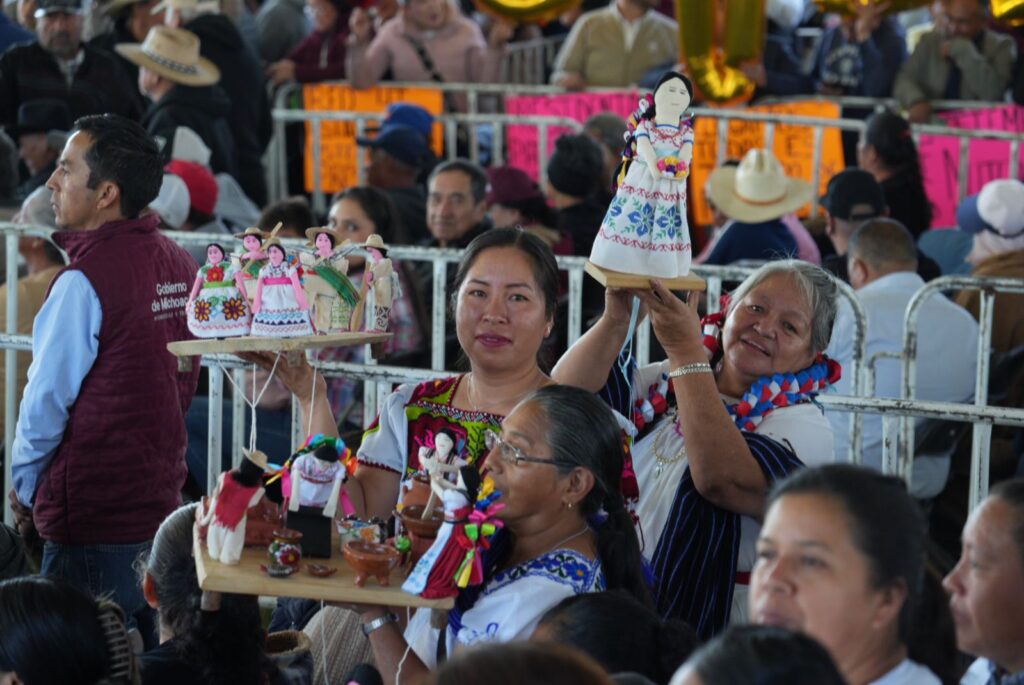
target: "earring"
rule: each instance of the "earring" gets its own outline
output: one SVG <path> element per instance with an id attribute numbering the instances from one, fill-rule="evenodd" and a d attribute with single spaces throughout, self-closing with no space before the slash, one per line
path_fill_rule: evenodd
<path id="1" fill-rule="evenodd" d="M 566 504 L 567 508 L 571 510 L 573 508 L 573 504 L 574 503 L 570 502 Z"/>

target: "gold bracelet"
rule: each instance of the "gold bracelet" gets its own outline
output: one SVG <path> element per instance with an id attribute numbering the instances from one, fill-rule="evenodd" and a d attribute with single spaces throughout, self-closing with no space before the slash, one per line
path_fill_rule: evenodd
<path id="1" fill-rule="evenodd" d="M 684 365 L 672 371 L 668 374 L 668 378 L 672 379 L 688 375 L 697 374 L 712 373 L 712 370 L 708 362 L 697 362 Z"/>

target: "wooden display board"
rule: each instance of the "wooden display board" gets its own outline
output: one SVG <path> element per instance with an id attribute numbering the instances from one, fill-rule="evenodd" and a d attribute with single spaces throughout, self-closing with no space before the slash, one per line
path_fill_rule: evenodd
<path id="1" fill-rule="evenodd" d="M 429 600 L 404 592 L 401 587 L 406 569 L 400 567 L 391 572 L 389 587 L 380 586 L 374 577 L 367 578 L 362 589 L 354 584 L 355 573 L 342 556 L 336 530 L 332 532 L 331 559 L 302 559 L 301 570 L 285 578 L 270 577 L 259 567 L 267 562 L 266 547 L 252 547 L 244 549 L 239 565 L 225 565 L 211 559 L 204 544 L 199 537 L 198 526 L 194 526 L 194 554 L 199 585 L 203 590 L 276 597 L 290 597 L 334 602 L 448 610 L 454 606 L 454 598 Z M 307 563 L 326 564 L 337 568 L 338 572 L 327 578 L 313 577 L 305 569 Z"/>
<path id="2" fill-rule="evenodd" d="M 585 271 L 605 287 L 637 289 L 649 290 L 651 277 L 642 275 L 619 272 L 603 268 L 588 260 L 585 264 Z M 657 279 L 668 289 L 674 291 L 705 291 L 707 286 L 705 280 L 695 275 L 686 276 L 668 279 Z"/>
<path id="3" fill-rule="evenodd" d="M 393 334 L 386 332 L 349 332 L 327 335 L 318 335 L 282 338 L 246 336 L 218 339 L 198 339 L 168 343 L 167 348 L 175 357 L 214 354 L 234 354 L 240 352 L 288 352 L 331 347 L 343 347 L 382 342 L 391 338 Z"/>

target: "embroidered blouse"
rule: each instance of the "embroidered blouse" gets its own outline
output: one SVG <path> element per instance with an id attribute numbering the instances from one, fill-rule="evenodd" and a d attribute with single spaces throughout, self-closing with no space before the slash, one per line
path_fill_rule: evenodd
<path id="1" fill-rule="evenodd" d="M 445 630 L 448 656 L 453 655 L 457 649 L 487 642 L 507 642 L 529 638 L 546 612 L 567 597 L 585 593 L 603 591 L 607 586 L 599 560 L 590 560 L 575 550 L 559 549 L 499 572 L 487 582 L 473 606 L 458 615 L 458 606 L 452 611 L 456 613 Z M 431 669 L 435 667 L 437 646 L 441 630 L 430 627 L 430 610 L 417 610 L 405 631 L 405 638 L 420 659 Z"/>

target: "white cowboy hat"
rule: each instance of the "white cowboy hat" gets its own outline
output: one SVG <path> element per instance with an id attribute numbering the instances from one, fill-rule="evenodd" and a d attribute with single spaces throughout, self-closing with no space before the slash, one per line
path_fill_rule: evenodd
<path id="1" fill-rule="evenodd" d="M 764 149 L 751 149 L 737 167 L 721 167 L 713 171 L 708 182 L 710 199 L 721 212 L 731 219 L 746 223 L 760 223 L 781 217 L 802 207 L 814 198 L 814 189 L 808 181 L 787 177 L 780 162 L 771 151 Z"/>
<path id="2" fill-rule="evenodd" d="M 216 84 L 220 79 L 220 71 L 212 62 L 200 56 L 200 40 L 194 33 L 181 29 L 161 26 L 151 28 L 142 44 L 122 43 L 115 46 L 116 51 L 128 60 L 139 66 L 144 67 L 176 83 L 188 86 L 200 86 Z"/>
<path id="3" fill-rule="evenodd" d="M 384 243 L 383 240 L 379 234 L 373 233 L 368 236 L 362 246 L 365 248 L 373 248 L 381 251 L 390 250 L 389 246 Z"/>

